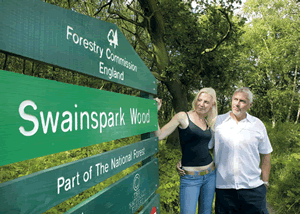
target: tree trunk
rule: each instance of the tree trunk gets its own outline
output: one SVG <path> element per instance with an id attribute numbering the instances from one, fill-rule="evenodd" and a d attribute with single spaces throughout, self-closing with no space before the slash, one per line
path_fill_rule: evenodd
<path id="1" fill-rule="evenodd" d="M 167 67 L 170 63 L 168 54 L 163 37 L 164 35 L 164 27 L 165 25 L 163 17 L 159 9 L 157 0 L 139 0 L 139 2 L 146 18 L 144 23 L 146 30 L 147 28 L 148 35 L 151 40 L 152 44 L 154 48 L 155 56 L 155 60 L 156 60 L 159 73 L 162 73 Z M 187 106 L 188 104 L 186 91 L 182 84 L 179 80 L 168 80 L 166 77 L 162 82 L 166 85 L 169 91 L 173 98 L 172 101 L 172 106 L 176 113 L 182 111 L 186 111 L 188 110 Z M 177 129 L 167 138 L 167 144 L 171 144 L 175 146 L 179 146 L 179 140 L 178 133 Z"/>
<path id="2" fill-rule="evenodd" d="M 26 60 L 24 59 L 23 63 L 23 67 L 22 74 L 25 74 L 25 72 Z"/>
<path id="3" fill-rule="evenodd" d="M 296 119 L 295 124 L 299 123 L 298 122 L 299 117 L 300 113 L 300 103 L 299 106 Z"/>
<path id="4" fill-rule="evenodd" d="M 167 85 L 168 90 L 171 94 L 173 98 L 172 101 L 172 105 L 175 112 L 176 113 L 180 112 L 181 111 L 187 112 L 188 110 L 188 106 L 187 91 L 179 80 L 172 80 L 174 81 L 169 81 L 165 82 L 166 87 Z M 169 136 L 167 140 L 167 144 L 170 144 L 176 147 L 180 146 L 179 135 L 177 128 L 175 131 Z"/>
<path id="5" fill-rule="evenodd" d="M 291 113 L 292 106 L 294 102 L 295 90 L 296 90 L 297 78 L 297 71 L 298 73 L 297 69 L 297 65 L 296 64 L 295 70 L 295 74 L 293 84 L 293 94 L 292 96 L 290 105 L 288 110 L 288 114 L 286 120 L 286 122 L 289 122 Z"/>
<path id="6" fill-rule="evenodd" d="M 178 80 L 173 80 L 171 81 L 166 81 L 165 84 L 167 86 L 168 90 L 171 94 L 173 98 L 172 101 L 172 105 L 176 113 L 180 112 L 181 111 L 188 111 L 188 106 L 187 91 L 180 81 Z"/>
<path id="7" fill-rule="evenodd" d="M 7 64 L 8 55 L 6 54 L 5 53 L 5 58 L 3 66 L 3 69 L 1 70 L 6 70 Z"/>
<path id="8" fill-rule="evenodd" d="M 34 62 L 32 62 L 31 72 L 31 76 L 34 76 Z"/>
<path id="9" fill-rule="evenodd" d="M 276 124 L 276 120 L 274 112 L 273 103 L 272 99 L 271 101 L 271 105 L 272 119 L 272 128 L 274 128 Z"/>
<path id="10" fill-rule="evenodd" d="M 164 19 L 157 4 L 158 4 L 157 0 L 139 0 L 140 5 L 143 11 L 146 18 L 144 20 L 145 29 L 147 29 L 148 35 L 151 41 L 154 48 L 155 56 L 157 63 L 158 68 L 160 72 L 166 69 L 166 68 L 169 64 L 169 59 L 165 44 L 163 38 L 165 29 L 164 28 L 165 22 L 164 24 Z"/>

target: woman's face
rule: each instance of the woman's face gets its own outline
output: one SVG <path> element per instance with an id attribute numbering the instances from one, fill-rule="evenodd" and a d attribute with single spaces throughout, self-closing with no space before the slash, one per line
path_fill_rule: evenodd
<path id="1" fill-rule="evenodd" d="M 205 116 L 210 111 L 211 111 L 213 104 L 213 100 L 212 96 L 206 93 L 203 93 L 199 94 L 199 95 L 195 105 L 195 110 L 197 113 Z"/>

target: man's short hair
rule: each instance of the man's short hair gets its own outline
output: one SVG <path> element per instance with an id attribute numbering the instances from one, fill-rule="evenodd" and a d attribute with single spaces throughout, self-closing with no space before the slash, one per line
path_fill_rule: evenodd
<path id="1" fill-rule="evenodd" d="M 234 93 L 234 94 L 239 92 L 243 92 L 248 94 L 248 98 L 250 103 L 254 102 L 253 101 L 253 94 L 248 87 L 242 87 L 237 89 L 236 89 Z"/>

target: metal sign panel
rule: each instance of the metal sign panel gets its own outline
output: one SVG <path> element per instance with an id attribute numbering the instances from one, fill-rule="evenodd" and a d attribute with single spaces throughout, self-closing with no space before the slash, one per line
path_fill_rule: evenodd
<path id="1" fill-rule="evenodd" d="M 0 70 L 0 98 L 3 102 L 0 106 L 0 134 L 1 138 L 0 161 L 0 165 L 4 165 L 41 156 L 83 147 L 113 140 L 136 135 L 157 130 L 157 109 L 155 101 L 126 95 L 52 81 Z"/>
<path id="2" fill-rule="evenodd" d="M 86 74 L 141 90 L 152 94 L 156 94 L 157 82 L 147 67 L 115 24 L 102 21 L 68 10 L 37 0 L 2 0 L 0 3 L 0 39 L 0 50 L 50 64 L 56 66 Z"/>
<path id="3" fill-rule="evenodd" d="M 62 202 L 99 183 L 110 177 L 158 152 L 158 139 L 155 137 L 132 144 L 107 152 L 55 167 L 18 178 L 17 179 L 0 184 L 0 213 L 41 213 Z"/>
<path id="4" fill-rule="evenodd" d="M 154 160 L 145 165 L 111 185 L 105 189 L 94 195 L 85 201 L 65 213 L 76 213 L 80 214 L 97 213 L 113 214 L 122 213 L 122 214 L 129 213 L 133 213 L 138 210 L 139 207 L 144 204 L 151 195 L 157 190 L 159 182 L 158 169 L 158 159 L 154 159 Z"/>

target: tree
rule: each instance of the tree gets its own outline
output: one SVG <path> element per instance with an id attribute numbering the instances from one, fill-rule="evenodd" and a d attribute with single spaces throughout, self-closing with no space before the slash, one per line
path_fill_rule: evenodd
<path id="1" fill-rule="evenodd" d="M 204 1 L 198 1 L 197 8 L 191 8 L 191 0 L 182 1 L 178 0 L 111 0 L 107 1 L 93 0 L 80 1 L 76 0 L 42 0 L 49 3 L 106 21 L 116 23 L 150 70 L 159 81 L 159 87 L 158 96 L 164 97 L 165 105 L 165 120 L 169 119 L 176 112 L 188 110 L 195 91 L 203 87 L 214 87 L 218 94 L 218 101 L 223 105 L 219 105 L 221 112 L 225 111 L 228 103 L 228 94 L 233 93 L 227 88 L 233 88 L 235 81 L 239 76 L 237 65 L 234 61 L 237 55 L 237 39 L 242 34 L 241 27 L 243 23 L 243 19 L 237 19 L 233 14 L 233 2 L 240 0 L 232 0 L 226 5 L 223 0 L 218 4 L 210 4 Z M 113 87 L 123 91 L 128 89 L 92 77 L 88 77 L 74 72 L 60 73 L 58 68 L 42 65 L 26 60 L 4 56 L 2 65 L 8 68 L 14 66 L 17 72 L 71 83 L 109 90 Z M 178 137 L 167 139 L 173 144 L 178 145 Z M 132 90 L 127 92 L 132 93 Z"/>
<path id="2" fill-rule="evenodd" d="M 197 2 L 204 8 L 191 9 L 191 1 L 169 0 L 141 0 L 128 2 L 112 0 L 108 2 L 101 2 L 99 7 L 95 13 L 96 16 L 105 10 L 109 14 L 107 20 L 114 20 L 120 23 L 120 27 L 127 33 L 131 33 L 132 42 L 136 50 L 144 60 L 155 77 L 164 85 L 168 92 L 167 95 L 171 96 L 172 106 L 175 112 L 184 111 L 188 111 L 190 98 L 194 91 L 205 86 L 209 86 L 214 87 L 221 92 L 232 83 L 238 75 L 232 68 L 232 61 L 235 56 L 234 45 L 241 32 L 239 30 L 242 21 L 238 20 L 233 21 L 232 10 L 234 9 L 231 3 L 228 7 L 222 1 L 220 5 L 210 5 L 206 2 L 201 1 Z M 169 137 L 167 141 L 178 145 L 178 139 L 175 133 L 175 136 Z"/>
<path id="3" fill-rule="evenodd" d="M 255 112 L 257 116 L 272 118 L 273 128 L 277 121 L 289 121 L 292 114 L 294 119 L 296 115 L 297 102 L 299 103 L 297 92 L 299 89 L 299 73 L 298 67 L 300 50 L 298 43 L 300 37 L 298 30 L 300 25 L 299 12 L 299 3 L 292 0 L 278 0 L 274 1 L 269 0 L 255 1 L 250 0 L 246 2 L 244 10 L 250 21 L 245 28 L 246 33 L 243 37 L 244 52 L 242 53 L 240 58 L 241 64 L 240 68 L 246 71 L 243 76 L 243 82 L 253 89 L 257 97 Z"/>

